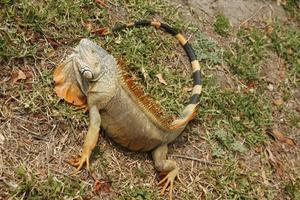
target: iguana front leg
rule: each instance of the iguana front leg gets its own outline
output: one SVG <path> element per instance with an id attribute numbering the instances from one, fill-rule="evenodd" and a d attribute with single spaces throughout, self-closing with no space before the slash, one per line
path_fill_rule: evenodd
<path id="1" fill-rule="evenodd" d="M 75 171 L 71 174 L 75 174 L 80 171 L 84 164 L 85 163 L 87 164 L 87 168 L 89 171 L 89 159 L 92 151 L 96 145 L 99 137 L 100 126 L 101 124 L 101 119 L 99 111 L 97 106 L 95 105 L 94 105 L 89 108 L 89 115 L 90 121 L 88 130 L 84 143 L 82 151 L 80 158 L 76 159 L 72 161 L 69 161 L 70 164 L 76 167 Z"/>
<path id="2" fill-rule="evenodd" d="M 172 200 L 172 194 L 174 181 L 176 177 L 177 177 L 179 172 L 179 168 L 177 166 L 175 161 L 166 159 L 167 155 L 168 149 L 167 145 L 162 145 L 155 149 L 152 153 L 153 159 L 154 159 L 155 167 L 158 171 L 163 173 L 168 174 L 157 184 L 161 185 L 164 184 L 163 188 L 162 189 L 161 194 L 164 193 L 167 187 L 170 186 L 169 195 L 169 199 Z"/>

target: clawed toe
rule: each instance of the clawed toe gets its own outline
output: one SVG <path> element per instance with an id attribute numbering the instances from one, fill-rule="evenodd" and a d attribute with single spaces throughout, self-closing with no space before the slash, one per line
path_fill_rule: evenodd
<path id="1" fill-rule="evenodd" d="M 166 175 L 158 184 L 159 185 L 164 185 L 162 189 L 160 194 L 162 195 L 166 190 L 168 187 L 169 185 L 169 200 L 172 200 L 173 188 L 175 178 L 178 176 L 178 169 L 175 169 L 173 170 Z"/>
<path id="2" fill-rule="evenodd" d="M 86 153 L 84 153 L 80 156 L 72 156 L 72 158 L 68 160 L 66 160 L 67 163 L 77 168 L 70 174 L 72 175 L 76 175 L 82 168 L 85 163 L 86 163 L 88 172 L 89 170 L 89 160 L 90 154 Z"/>

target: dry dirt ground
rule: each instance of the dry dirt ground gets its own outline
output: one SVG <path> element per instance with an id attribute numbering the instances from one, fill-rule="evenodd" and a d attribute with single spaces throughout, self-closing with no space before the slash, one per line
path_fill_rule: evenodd
<path id="1" fill-rule="evenodd" d="M 167 195 L 159 196 L 157 184 L 160 178 L 154 168 L 150 154 L 129 152 L 117 145 L 102 133 L 91 161 L 93 176 L 83 169 L 80 175 L 74 176 L 69 175 L 73 168 L 67 164 L 64 160 L 80 152 L 84 137 L 87 131 L 88 118 L 85 113 L 59 101 L 53 93 L 52 73 L 54 68 L 65 56 L 66 48 L 58 48 L 55 52 L 50 52 L 38 63 L 27 63 L 26 59 L 9 61 L 1 68 L 0 121 L 0 199 L 34 199 L 34 192 L 46 194 L 36 199 L 149 199 L 166 199 Z M 175 185 L 174 199 L 294 199 L 299 198 L 300 164 L 300 129 L 283 123 L 284 116 L 283 111 L 274 111 L 276 128 L 284 132 L 290 132 L 289 137 L 293 138 L 296 146 L 292 147 L 269 138 L 263 145 L 253 148 L 242 154 L 229 154 L 222 157 L 214 157 L 209 131 L 199 118 L 189 125 L 183 135 L 170 145 L 170 157 L 176 160 L 181 170 L 181 184 L 178 180 Z M 235 41 L 234 37 L 224 38 L 214 32 L 212 24 L 218 14 L 223 13 L 229 20 L 235 32 L 239 27 L 248 23 L 255 23 L 267 18 L 276 16 L 284 21 L 288 19 L 285 10 L 274 1 L 244 0 L 176 0 L 167 2 L 182 11 L 184 20 L 193 22 L 208 37 L 221 46 L 225 48 Z M 205 76 L 216 76 L 217 84 L 224 90 L 229 89 L 238 90 L 239 83 L 234 75 L 229 73 L 229 67 L 225 64 L 205 71 Z M 276 94 L 280 72 L 279 73 L 281 59 L 276 55 L 271 54 L 269 59 L 264 65 L 266 69 L 262 71 L 272 88 L 265 98 L 273 98 Z M 293 98 L 288 102 L 288 109 L 295 110 L 299 116 L 299 88 L 292 91 Z M 28 81 L 23 84 L 14 83 L 12 74 L 20 66 Z M 31 85 L 36 80 L 36 76 L 43 80 L 39 85 Z M 97 181 L 98 189 L 94 186 Z M 181 159 L 178 155 L 186 157 Z M 49 195 L 49 190 L 54 196 Z"/>

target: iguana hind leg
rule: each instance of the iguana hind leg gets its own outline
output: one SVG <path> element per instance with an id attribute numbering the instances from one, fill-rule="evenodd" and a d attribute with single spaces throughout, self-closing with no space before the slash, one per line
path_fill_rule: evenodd
<path id="1" fill-rule="evenodd" d="M 83 147 L 82 151 L 81 156 L 75 159 L 71 160 L 68 161 L 68 163 L 76 167 L 76 168 L 72 174 L 75 174 L 79 172 L 85 163 L 87 164 L 87 168 L 89 171 L 89 159 L 92 152 L 92 151 L 96 145 L 99 137 L 100 126 L 101 122 L 101 118 L 97 106 L 91 106 L 89 110 L 89 114 L 90 122 L 87 135 L 86 136 Z"/>
<path id="2" fill-rule="evenodd" d="M 173 185 L 174 183 L 175 178 L 177 177 L 179 172 L 179 168 L 177 166 L 175 161 L 166 159 L 167 155 L 168 149 L 167 145 L 163 145 L 158 147 L 152 152 L 153 160 L 154 158 L 155 167 L 158 171 L 162 173 L 167 174 L 158 184 L 161 185 L 165 184 L 164 185 L 161 191 L 161 194 L 163 194 L 169 185 L 169 199 L 172 200 Z"/>

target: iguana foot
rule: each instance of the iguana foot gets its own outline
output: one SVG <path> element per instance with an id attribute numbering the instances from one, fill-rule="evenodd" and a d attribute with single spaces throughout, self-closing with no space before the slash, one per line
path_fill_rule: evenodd
<path id="1" fill-rule="evenodd" d="M 86 164 L 87 169 L 89 172 L 89 160 L 91 153 L 92 152 L 85 152 L 85 151 L 80 155 L 82 156 L 78 156 L 74 158 L 67 160 L 68 163 L 73 166 L 77 168 L 70 174 L 73 175 L 74 175 L 78 173 L 82 168 L 85 162 Z"/>
<path id="2" fill-rule="evenodd" d="M 161 191 L 161 194 L 163 194 L 169 185 L 169 200 L 173 200 L 172 199 L 173 186 L 175 178 L 178 176 L 179 172 L 179 168 L 176 168 L 174 169 L 167 174 L 158 184 L 159 185 L 163 185 L 164 183 L 164 185 Z"/>

